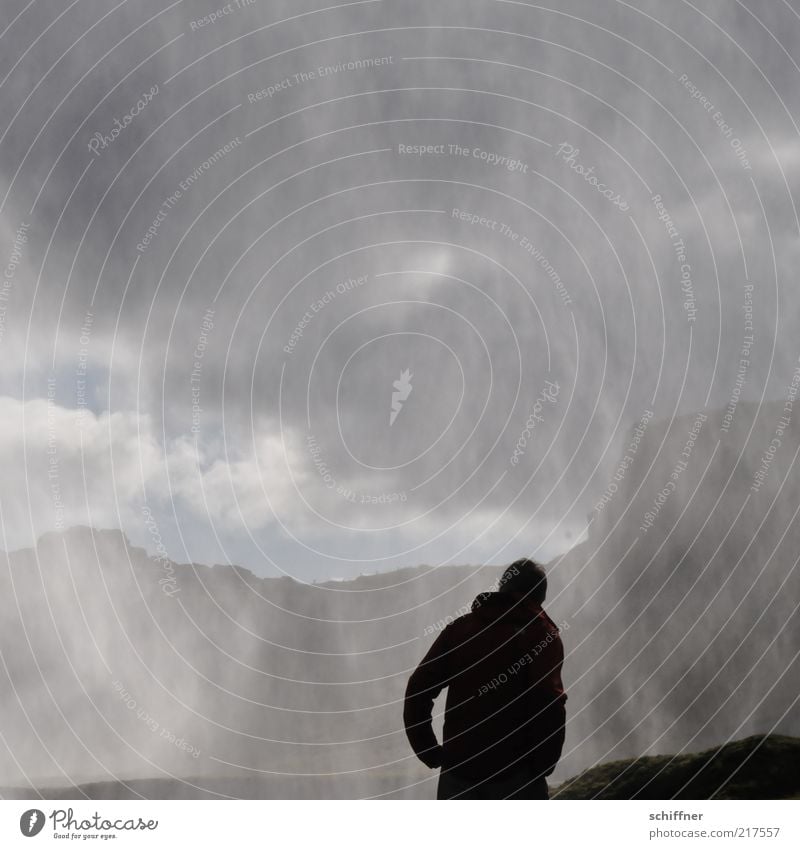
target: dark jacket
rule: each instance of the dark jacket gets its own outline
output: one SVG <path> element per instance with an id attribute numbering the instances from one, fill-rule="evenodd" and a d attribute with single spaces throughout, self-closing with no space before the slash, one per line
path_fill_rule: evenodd
<path id="1" fill-rule="evenodd" d="M 549 776 L 558 761 L 564 741 L 566 696 L 561 679 L 563 648 L 557 627 L 540 607 L 529 608 L 507 593 L 483 593 L 476 598 L 470 613 L 452 622 L 441 632 L 409 680 L 404 702 L 404 722 L 408 739 L 417 756 L 431 768 L 439 766 L 470 778 L 502 778 L 521 769 Z M 448 687 L 442 745 L 437 742 L 432 726 L 433 701 L 444 688 Z"/>

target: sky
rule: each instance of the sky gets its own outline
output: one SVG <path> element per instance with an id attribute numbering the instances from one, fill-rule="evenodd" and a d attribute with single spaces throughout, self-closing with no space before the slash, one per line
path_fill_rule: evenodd
<path id="1" fill-rule="evenodd" d="M 238 563 L 260 574 L 318 580 L 426 563 L 502 563 L 527 554 L 547 561 L 584 538 L 589 514 L 612 478 L 634 426 L 649 412 L 657 419 L 785 396 L 798 362 L 798 126 L 798 5 L 791 2 L 561 2 L 554 8 L 525 2 L 368 0 L 338 4 L 138 2 L 27 3 L 8 0 L 0 13 L 0 357 L 1 548 L 29 547 L 44 533 L 78 524 L 122 529 L 135 543 L 180 562 Z"/>

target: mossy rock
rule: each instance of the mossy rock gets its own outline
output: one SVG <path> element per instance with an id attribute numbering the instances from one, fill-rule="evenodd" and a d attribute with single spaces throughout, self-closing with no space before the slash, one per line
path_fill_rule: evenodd
<path id="1" fill-rule="evenodd" d="M 757 735 L 697 753 L 642 757 L 605 763 L 587 770 L 551 790 L 551 798 L 575 799 L 788 799 L 800 796 L 800 738 L 775 735 Z"/>

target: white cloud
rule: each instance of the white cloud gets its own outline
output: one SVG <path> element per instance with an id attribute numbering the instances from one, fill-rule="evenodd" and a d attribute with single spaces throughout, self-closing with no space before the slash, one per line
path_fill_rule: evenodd
<path id="1" fill-rule="evenodd" d="M 43 532 L 77 524 L 90 524 L 96 527 L 125 527 L 132 523 L 141 526 L 141 511 L 146 492 L 148 500 L 165 503 L 172 498 L 180 516 L 209 521 L 224 530 L 243 527 L 261 528 L 273 521 L 269 503 L 277 510 L 282 510 L 292 490 L 284 455 L 284 441 L 290 454 L 295 451 L 292 436 L 267 433 L 257 437 L 256 446 L 226 457 L 184 435 L 162 446 L 152 416 L 132 411 L 94 413 L 65 408 L 43 398 L 24 401 L 0 396 L 0 460 L 4 473 L 0 546 L 8 550 L 30 545 Z"/>

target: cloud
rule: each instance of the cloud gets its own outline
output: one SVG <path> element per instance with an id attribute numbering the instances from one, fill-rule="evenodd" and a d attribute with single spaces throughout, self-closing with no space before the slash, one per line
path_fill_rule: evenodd
<path id="1" fill-rule="evenodd" d="M 191 8 L 126 3 L 101 22 L 80 4 L 49 30 L 34 8 L 13 25 L 21 45 L 43 37 L 19 62 L 3 87 L 1 112 L 10 120 L 0 167 L 8 195 L 0 212 L 0 260 L 5 268 L 21 221 L 31 224 L 3 316 L 1 392 L 18 403 L 2 426 L 20 497 L 3 501 L 7 532 L 29 542 L 28 486 L 37 529 L 55 521 L 135 522 L 146 491 L 185 548 L 203 554 L 218 529 L 232 558 L 262 564 L 262 553 L 248 550 L 250 534 L 288 570 L 309 556 L 304 544 L 344 557 L 416 557 L 441 531 L 451 541 L 436 553 L 454 557 L 472 540 L 489 560 L 497 549 L 492 520 L 510 537 L 536 515 L 527 543 L 567 523 L 578 534 L 580 523 L 613 474 L 628 430 L 648 408 L 660 416 L 727 403 L 738 370 L 744 283 L 755 283 L 753 364 L 743 398 L 778 397 L 795 356 L 782 341 L 796 338 L 800 296 L 790 284 L 798 253 L 794 212 L 762 127 L 792 183 L 798 160 L 796 130 L 787 118 L 796 70 L 773 37 L 797 25 L 787 6 L 751 11 L 720 1 L 702 13 L 685 6 L 602 9 L 587 1 L 566 12 L 511 3 L 465 11 L 458 0 L 422 7 L 381 2 L 299 14 L 291 3 L 252 4 L 198 29 Z M 560 402 L 515 469 L 507 464 L 545 378 L 562 383 Z M 659 193 L 685 242 L 698 321 L 689 325 L 675 247 L 650 198 Z M 54 378 L 60 490 L 48 479 L 46 402 L 49 378 Z M 69 419 L 76 401 L 75 372 L 85 356 L 88 379 L 83 450 Z M 391 429 L 388 424 L 393 381 L 408 368 L 415 386 Z M 192 434 L 191 376 L 202 336 L 201 433 Z M 123 117 L 125 125 L 101 150 L 91 153 L 87 143 Z M 554 154 L 562 142 L 575 147 L 583 174 Z M 599 183 L 625 196 L 628 212 L 610 204 Z M 155 85 L 159 94 L 133 115 L 138 98 Z M 349 68 L 348 62 L 382 56 L 393 62 Z M 685 83 L 687 79 L 715 108 L 708 111 Z M 367 278 L 367 283 L 337 293 L 338 283 Z M 334 74 L 308 75 L 324 64 L 341 68 Z M 496 164 L 500 155 L 519 161 L 513 170 Z M 682 39 L 685 31 L 697 33 L 697 51 Z M 296 328 L 303 330 L 289 355 L 284 351 Z M 93 315 L 86 346 L 80 330 Z"/>
<path id="2" fill-rule="evenodd" d="M 163 443 L 151 415 L 132 411 L 108 413 L 65 408 L 48 399 L 35 399 L 25 402 L 0 396 L 0 462 L 4 470 L 3 546 L 7 551 L 28 545 L 44 532 L 77 524 L 129 528 L 139 534 L 144 503 L 163 511 L 173 508 L 184 522 L 211 521 L 222 533 L 247 527 L 258 531 L 275 521 L 269 505 L 284 511 L 292 487 L 286 474 L 287 454 L 296 453 L 291 437 L 264 433 L 250 450 L 237 450 L 223 454 L 221 445 L 205 446 L 186 435 Z"/>

